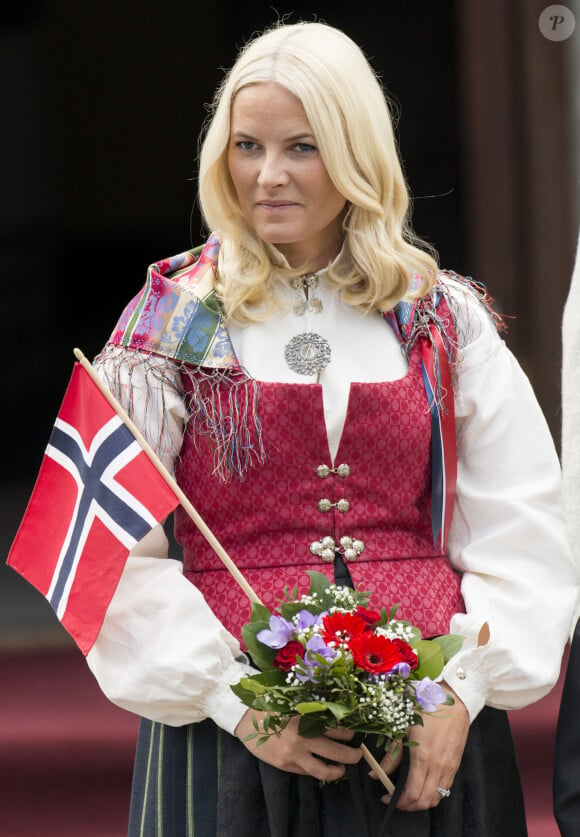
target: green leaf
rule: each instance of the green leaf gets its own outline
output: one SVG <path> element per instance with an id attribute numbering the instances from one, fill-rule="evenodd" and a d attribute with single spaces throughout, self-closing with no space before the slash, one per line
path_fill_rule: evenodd
<path id="1" fill-rule="evenodd" d="M 325 709 L 331 712 L 334 717 L 340 722 L 340 721 L 351 713 L 352 709 L 342 704 L 335 703 L 328 700 L 324 705 Z"/>
<path id="2" fill-rule="evenodd" d="M 285 686 L 287 673 L 277 668 L 251 676 L 260 682 L 270 687 L 275 686 Z"/>
<path id="3" fill-rule="evenodd" d="M 320 597 L 320 601 L 325 600 L 327 597 L 326 591 L 333 582 L 332 580 L 322 573 L 315 571 L 306 571 L 311 580 L 309 591 L 309 596 L 315 593 Z"/>
<path id="4" fill-rule="evenodd" d="M 277 651 L 266 646 L 257 639 L 257 634 L 262 630 L 269 629 L 269 622 L 255 621 L 243 626 L 242 631 L 242 637 L 254 664 L 261 670 L 267 670 L 272 669 L 274 660 L 276 656 Z"/>
<path id="5" fill-rule="evenodd" d="M 266 622 L 267 625 L 269 625 L 269 621 L 272 614 L 263 604 L 254 602 L 253 601 L 251 609 L 251 615 L 250 622 Z"/>
<path id="6" fill-rule="evenodd" d="M 305 609 L 304 603 L 293 601 L 286 601 L 282 602 L 279 609 L 282 616 L 290 622 L 294 616 L 301 611 Z"/>
<path id="7" fill-rule="evenodd" d="M 286 682 L 286 673 L 276 668 L 264 672 L 246 677 L 242 677 L 239 682 L 243 688 L 251 690 L 258 694 L 262 694 L 267 689 L 277 686 L 284 686 Z"/>
<path id="8" fill-rule="evenodd" d="M 283 589 L 283 593 L 285 600 L 289 602 L 293 602 L 297 600 L 298 596 L 298 587 L 296 584 L 293 588 L 291 594 L 286 584 Z"/>
<path id="9" fill-rule="evenodd" d="M 255 697 L 258 695 L 262 695 L 267 691 L 266 686 L 258 682 L 254 681 L 250 678 L 242 678 L 239 683 L 239 686 L 247 692 L 249 692 Z"/>
<path id="10" fill-rule="evenodd" d="M 445 664 L 456 654 L 460 651 L 464 641 L 464 637 L 456 634 L 449 634 L 434 638 L 433 641 L 438 643 L 441 647 L 443 651 L 444 663 Z"/>
<path id="11" fill-rule="evenodd" d="M 418 654 L 419 660 L 418 668 L 414 672 L 414 676 L 417 680 L 426 677 L 436 679 L 442 671 L 444 663 L 443 651 L 440 645 L 436 642 L 432 640 L 421 640 L 413 645 Z"/>
<path id="12" fill-rule="evenodd" d="M 321 712 L 325 711 L 327 707 L 325 703 L 314 701 L 308 702 L 302 702 L 296 705 L 295 710 L 301 715 L 305 715 L 317 712 Z"/>
<path id="13" fill-rule="evenodd" d="M 314 738 L 319 737 L 324 734 L 328 726 L 323 720 L 306 716 L 302 716 L 300 719 L 298 729 L 299 734 L 307 738 Z"/>
<path id="14" fill-rule="evenodd" d="M 255 697 L 255 692 L 245 688 L 240 681 L 239 683 L 235 684 L 230 687 L 236 696 L 246 705 L 252 707 Z"/>
<path id="15" fill-rule="evenodd" d="M 392 621 L 395 619 L 396 613 L 400 605 L 399 604 L 395 604 L 391 609 L 388 615 L 388 621 Z"/>

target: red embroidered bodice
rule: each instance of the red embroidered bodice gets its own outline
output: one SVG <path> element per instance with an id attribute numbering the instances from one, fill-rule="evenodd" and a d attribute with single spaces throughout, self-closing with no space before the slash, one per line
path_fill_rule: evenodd
<path id="1" fill-rule="evenodd" d="M 212 474 L 215 454 L 208 437 L 186 436 L 177 469 L 177 479 L 195 507 L 267 607 L 273 610 L 285 586 L 305 592 L 310 582 L 304 571 L 315 569 L 333 578 L 333 565 L 312 553 L 310 546 L 330 536 L 338 547 L 344 535 L 364 543 L 364 550 L 348 565 L 354 584 L 372 592 L 371 607 L 400 605 L 397 615 L 418 625 L 426 637 L 448 632 L 451 615 L 464 610 L 459 578 L 440 549 L 433 546 L 431 519 L 430 419 L 422 377 L 419 350 L 411 350 L 409 369 L 403 379 L 382 383 L 352 383 L 345 423 L 333 471 L 331 463 L 323 411 L 322 388 L 316 384 L 259 383 L 260 396 L 259 413 L 268 461 L 248 468 L 244 479 L 221 483 Z M 176 538 L 184 549 L 184 573 L 201 591 L 219 619 L 239 638 L 241 626 L 249 620 L 251 604 L 189 518 L 179 508 L 176 514 Z M 228 409 L 227 383 L 221 385 L 222 404 Z"/>

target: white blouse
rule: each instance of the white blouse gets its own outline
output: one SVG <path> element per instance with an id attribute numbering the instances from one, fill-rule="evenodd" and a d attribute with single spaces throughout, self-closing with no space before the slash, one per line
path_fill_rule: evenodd
<path id="1" fill-rule="evenodd" d="M 462 590 L 467 612 L 453 616 L 450 630 L 466 637 L 461 651 L 447 664 L 442 676 L 466 705 L 472 721 L 485 704 L 504 709 L 520 708 L 544 696 L 556 682 L 577 596 L 577 575 L 568 545 L 561 501 L 560 469 L 551 436 L 527 378 L 474 297 L 447 279 L 456 304 L 463 345 L 460 351 L 455 402 L 458 451 L 458 472 L 455 507 L 448 543 L 449 561 L 462 574 Z M 177 726 L 209 717 L 231 733 L 247 709 L 229 689 L 249 668 L 236 639 L 224 629 L 196 588 L 183 576 L 181 563 L 167 557 L 167 540 L 159 525 L 132 550 L 96 642 L 86 660 L 110 700 L 144 717 Z M 329 365 L 320 373 L 330 450 L 336 453 L 345 419 L 350 383 L 396 380 L 404 375 L 408 366 L 393 331 L 377 313 L 367 315 L 347 305 L 321 282 L 317 291 L 324 307 L 321 313 L 300 316 L 290 309 L 248 328 L 233 326 L 228 329 L 240 363 L 256 380 L 307 383 L 317 380 L 293 372 L 284 361 L 284 347 L 293 336 L 311 330 L 328 339 L 332 354 Z M 171 435 L 178 450 L 187 413 L 180 397 L 165 390 L 164 402 Z M 156 421 L 147 402 L 144 371 L 132 370 L 133 404 L 136 424 Z M 489 625 L 490 641 L 478 648 L 478 636 L 483 625 Z M 165 454 L 166 465 L 173 468 L 172 456 Z"/>
<path id="2" fill-rule="evenodd" d="M 562 328 L 563 351 L 562 358 L 562 458 L 564 499 L 567 515 L 569 535 L 575 561 L 580 570 L 580 515 L 578 511 L 580 499 L 580 319 L 580 239 L 579 237 L 576 259 L 569 291 L 564 310 Z M 575 621 L 580 614 L 580 601 L 577 607 Z"/>

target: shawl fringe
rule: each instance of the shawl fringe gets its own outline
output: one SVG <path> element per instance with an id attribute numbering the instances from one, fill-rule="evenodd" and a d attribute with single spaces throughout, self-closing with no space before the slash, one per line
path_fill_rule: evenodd
<path id="1" fill-rule="evenodd" d="M 222 482 L 227 482 L 233 478 L 243 479 L 245 472 L 254 463 L 263 463 L 266 459 L 259 413 L 259 384 L 238 367 L 221 369 L 198 367 L 137 349 L 120 347 L 109 343 L 94 360 L 115 397 L 124 404 L 130 419 L 135 417 L 133 377 L 137 369 L 145 376 L 145 407 L 143 431 L 146 439 L 162 458 L 169 456 L 177 459 L 181 447 L 170 433 L 166 406 L 168 393 L 176 396 L 185 403 L 187 411 L 185 432 L 191 433 L 197 447 L 206 438 L 213 449 L 214 462 L 213 473 Z M 156 408 L 160 398 L 162 402 L 162 410 Z"/>
<path id="2" fill-rule="evenodd" d="M 473 296 L 482 308 L 498 333 L 507 332 L 507 325 L 503 317 L 493 309 L 494 300 L 483 285 L 469 276 L 465 277 L 450 270 L 440 272 L 443 278 L 432 292 L 423 297 L 399 302 L 393 311 L 384 314 L 385 319 L 391 322 L 401 341 L 401 348 L 407 360 L 417 341 L 424 340 L 432 342 L 433 356 L 433 371 L 435 383 L 435 391 L 434 395 L 437 406 L 442 412 L 446 411 L 445 402 L 447 394 L 442 385 L 441 360 L 437 342 L 433 340 L 432 332 L 433 326 L 440 336 L 451 374 L 453 385 L 456 380 L 456 372 L 461 350 L 476 337 L 474 323 L 467 321 L 458 315 L 459 302 L 446 285 L 444 279 L 449 279 L 463 292 Z M 412 274 L 410 286 L 412 291 L 415 278 Z M 445 306 L 439 306 L 442 299 L 446 302 Z"/>

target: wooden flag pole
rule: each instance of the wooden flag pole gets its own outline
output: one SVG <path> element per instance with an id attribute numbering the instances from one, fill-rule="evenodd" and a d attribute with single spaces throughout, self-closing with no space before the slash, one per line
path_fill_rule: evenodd
<path id="1" fill-rule="evenodd" d="M 156 469 L 174 493 L 182 506 L 192 520 L 247 596 L 251 602 L 261 604 L 261 600 L 194 507 L 153 449 L 102 380 L 80 349 L 74 348 L 74 355 L 85 370 L 111 406 L 130 430 Z"/>
<path id="2" fill-rule="evenodd" d="M 377 761 L 368 749 L 365 744 L 361 744 L 360 747 L 364 758 L 367 763 L 372 769 L 376 776 L 391 795 L 395 791 L 395 786 Z"/>
<path id="3" fill-rule="evenodd" d="M 74 348 L 74 355 L 114 410 L 129 429 L 152 463 L 179 500 L 184 509 L 244 592 L 251 602 L 261 604 L 261 600 L 194 507 L 143 435 L 102 380 L 80 349 Z M 363 743 L 360 748 L 365 759 L 389 793 L 393 793 L 395 787 Z"/>

